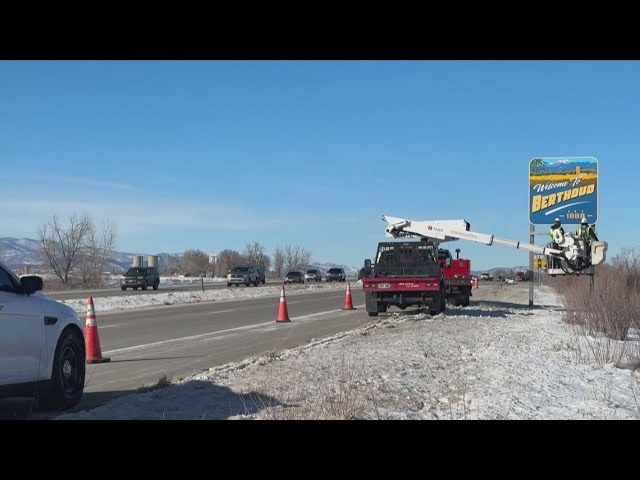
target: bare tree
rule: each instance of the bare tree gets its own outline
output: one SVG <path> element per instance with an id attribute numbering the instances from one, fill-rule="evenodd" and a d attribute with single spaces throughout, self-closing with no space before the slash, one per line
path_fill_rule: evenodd
<path id="1" fill-rule="evenodd" d="M 503 269 L 497 269 L 493 274 L 494 278 L 497 280 L 502 280 L 508 276 L 507 270 Z"/>
<path id="2" fill-rule="evenodd" d="M 69 219 L 69 226 L 65 229 L 60 223 L 56 214 L 48 224 L 38 227 L 38 234 L 41 249 L 54 273 L 62 281 L 65 286 L 68 286 L 70 279 L 70 274 L 78 265 L 81 259 L 80 253 L 88 236 L 93 229 L 93 222 L 87 214 L 79 216 L 74 213 Z"/>
<path id="3" fill-rule="evenodd" d="M 177 272 L 184 273 L 182 268 L 181 259 L 179 255 L 166 255 L 163 266 L 160 271 L 164 274 L 171 274 L 177 271 Z"/>
<path id="4" fill-rule="evenodd" d="M 273 267 L 277 278 L 282 278 L 284 271 L 285 258 L 284 247 L 278 244 L 275 248 L 273 255 Z"/>
<path id="5" fill-rule="evenodd" d="M 218 254 L 215 267 L 216 275 L 219 276 L 226 276 L 227 272 L 234 266 L 241 265 L 247 263 L 245 257 L 237 251 L 228 249 L 226 249 Z"/>
<path id="6" fill-rule="evenodd" d="M 103 221 L 99 231 L 91 222 L 91 228 L 86 237 L 86 241 L 82 249 L 81 260 L 79 266 L 83 287 L 98 288 L 104 285 L 103 274 L 108 266 L 113 250 L 117 236 L 117 229 L 115 225 L 108 221 Z"/>
<path id="7" fill-rule="evenodd" d="M 284 264 L 289 271 L 296 270 L 300 268 L 300 266 L 309 264 L 311 257 L 311 251 L 305 248 L 298 245 L 293 246 L 288 244 L 284 248 Z"/>
<path id="8" fill-rule="evenodd" d="M 248 243 L 245 248 L 243 254 L 249 264 L 255 265 L 267 271 L 271 264 L 271 259 L 266 253 L 265 248 L 257 241 L 252 243 Z"/>
<path id="9" fill-rule="evenodd" d="M 209 261 L 209 255 L 203 251 L 198 249 L 189 249 L 184 252 L 181 263 L 182 269 L 185 273 L 200 274 L 205 274 Z"/>

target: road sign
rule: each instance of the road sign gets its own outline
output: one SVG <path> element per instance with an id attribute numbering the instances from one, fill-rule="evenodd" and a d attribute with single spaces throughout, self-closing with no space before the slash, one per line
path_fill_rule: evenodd
<path id="1" fill-rule="evenodd" d="M 563 224 L 579 224 L 584 217 L 591 224 L 595 224 L 598 219 L 598 160 L 593 157 L 538 157 L 529 161 L 529 219 L 531 224 L 538 225 L 551 225 L 555 218 L 559 218 Z"/>
<path id="2" fill-rule="evenodd" d="M 534 260 L 534 267 L 541 269 L 546 268 L 546 260 L 543 258 L 537 258 L 535 259 Z"/>

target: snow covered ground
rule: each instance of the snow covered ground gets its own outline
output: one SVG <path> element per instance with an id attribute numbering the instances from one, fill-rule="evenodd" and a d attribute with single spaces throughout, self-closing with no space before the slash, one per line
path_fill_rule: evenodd
<path id="1" fill-rule="evenodd" d="M 170 292 L 162 293 L 148 293 L 144 295 L 97 297 L 93 299 L 96 313 L 118 310 L 134 309 L 148 307 L 228 300 L 274 296 L 279 296 L 281 291 L 281 285 L 272 286 L 248 287 L 243 286 L 201 291 Z M 285 290 L 286 296 L 317 291 L 340 290 L 346 290 L 346 283 L 333 283 L 307 283 L 303 285 L 286 285 Z M 86 299 L 64 299 L 59 301 L 68 305 L 80 314 L 86 314 Z M 360 281 L 352 284 L 356 288 L 362 285 Z"/>
<path id="2" fill-rule="evenodd" d="M 580 339 L 562 321 L 558 297 L 546 287 L 536 294 L 536 309 L 526 307 L 525 284 L 475 291 L 471 307 L 449 307 L 446 313 L 431 317 L 406 311 L 380 316 L 367 326 L 270 355 L 216 367 L 169 387 L 122 397 L 93 410 L 57 416 L 62 419 L 319 419 L 330 418 L 403 419 L 640 419 L 640 372 L 586 363 L 576 346 Z"/>

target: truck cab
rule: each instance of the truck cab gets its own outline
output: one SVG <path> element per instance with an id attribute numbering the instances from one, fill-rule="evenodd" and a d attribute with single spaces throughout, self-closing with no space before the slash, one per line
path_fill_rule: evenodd
<path id="1" fill-rule="evenodd" d="M 433 246 L 423 241 L 416 242 L 383 242 L 379 243 L 371 275 L 362 279 L 366 298 L 366 309 L 370 317 L 387 311 L 388 306 L 395 306 L 403 310 L 409 306 L 428 307 L 430 315 L 434 315 L 445 310 L 446 306 L 444 279 L 437 256 Z M 371 259 L 366 259 L 364 268 L 371 268 L 372 264 Z"/>

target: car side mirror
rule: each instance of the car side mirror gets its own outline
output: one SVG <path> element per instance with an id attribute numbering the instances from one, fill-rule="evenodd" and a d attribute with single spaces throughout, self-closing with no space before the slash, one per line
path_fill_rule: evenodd
<path id="1" fill-rule="evenodd" d="M 370 259 L 366 259 L 365 258 L 364 263 L 365 268 L 371 268 L 371 261 Z"/>
<path id="2" fill-rule="evenodd" d="M 447 268 L 451 267 L 451 258 L 449 257 L 447 257 L 445 261 L 445 265 Z"/>
<path id="3" fill-rule="evenodd" d="M 43 281 L 41 277 L 32 275 L 33 276 L 25 276 L 20 279 L 21 290 L 28 293 L 32 293 L 43 289 Z"/>

